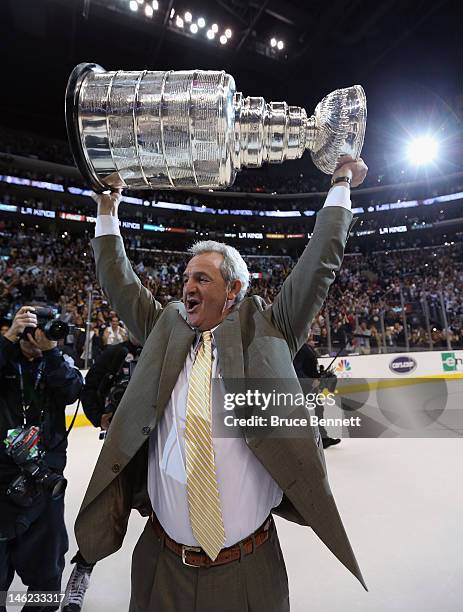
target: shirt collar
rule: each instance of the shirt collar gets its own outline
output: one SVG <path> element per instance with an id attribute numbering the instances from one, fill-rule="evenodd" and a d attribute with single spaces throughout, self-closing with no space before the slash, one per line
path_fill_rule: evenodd
<path id="1" fill-rule="evenodd" d="M 202 332 L 198 330 L 194 330 L 196 331 L 196 335 L 192 345 L 194 352 L 196 352 L 200 344 L 202 335 Z M 215 330 L 219 327 L 220 323 L 208 331 L 210 331 L 212 336 L 212 350 L 216 349 L 216 345 L 214 335 Z"/>

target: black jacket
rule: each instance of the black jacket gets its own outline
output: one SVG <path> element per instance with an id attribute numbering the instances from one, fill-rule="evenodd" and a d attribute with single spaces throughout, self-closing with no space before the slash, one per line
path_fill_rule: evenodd
<path id="1" fill-rule="evenodd" d="M 81 373 L 66 361 L 57 348 L 44 352 L 43 358 L 30 362 L 24 356 L 18 343 L 13 343 L 0 336 L 0 540 L 8 540 L 24 532 L 33 521 L 43 512 L 46 506 L 44 494 L 30 508 L 24 508 L 12 502 L 6 492 L 9 485 L 22 471 L 7 454 L 4 442 L 9 430 L 23 426 L 23 401 L 28 408 L 26 412 L 26 427 L 37 425 L 41 427 L 41 447 L 45 452 L 43 459 L 46 465 L 56 471 L 62 473 L 65 467 L 67 442 L 64 438 L 66 430 L 65 407 L 77 400 L 82 389 L 83 381 Z M 21 378 L 23 389 L 21 393 Z"/>
<path id="2" fill-rule="evenodd" d="M 295 356 L 293 363 L 298 378 L 303 379 L 314 379 L 320 377 L 318 370 L 318 360 L 316 352 L 311 345 L 305 343 L 303 345 Z"/>
<path id="3" fill-rule="evenodd" d="M 135 356 L 140 349 L 128 341 L 115 345 L 109 346 L 99 355 L 94 364 L 89 370 L 85 378 L 85 384 L 81 396 L 82 405 L 84 412 L 87 417 L 95 427 L 100 427 L 101 418 L 104 413 L 104 394 L 101 389 L 106 386 L 109 392 L 109 386 L 110 378 L 117 374 L 129 353 Z"/>
<path id="4" fill-rule="evenodd" d="M 22 372 L 25 403 L 31 405 L 27 412 L 27 425 L 41 425 L 43 433 L 44 460 L 51 467 L 61 471 L 65 468 L 67 440 L 61 441 L 66 432 L 65 407 L 77 400 L 83 385 L 82 374 L 64 359 L 58 348 L 43 352 L 43 358 L 30 362 L 24 356 L 18 343 L 13 343 L 0 336 L 0 483 L 11 480 L 10 476 L 19 474 L 19 469 L 10 457 L 6 454 L 3 442 L 9 430 L 23 425 L 23 417 L 20 378 L 20 368 Z M 40 367 L 43 367 L 43 374 L 35 391 L 34 388 Z M 43 421 L 41 422 L 41 411 L 43 411 Z"/>

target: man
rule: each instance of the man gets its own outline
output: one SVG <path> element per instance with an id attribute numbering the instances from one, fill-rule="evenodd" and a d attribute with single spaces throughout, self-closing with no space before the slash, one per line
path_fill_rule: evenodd
<path id="1" fill-rule="evenodd" d="M 79 333 L 76 340 L 75 347 L 80 359 L 81 367 L 85 366 L 86 359 L 89 365 L 95 364 L 94 363 L 102 351 L 102 344 L 98 325 L 96 319 L 91 321 L 89 336 L 89 341 L 87 346 L 86 339 L 86 333 L 84 332 Z"/>
<path id="2" fill-rule="evenodd" d="M 29 592 L 60 591 L 61 579 L 68 542 L 64 519 L 64 497 L 52 495 L 38 480 L 40 476 L 26 476 L 27 490 L 34 493 L 31 504 L 25 506 L 20 504 L 24 497 L 21 492 L 13 498 L 10 491 L 13 482 L 24 474 L 21 468 L 6 451 L 4 440 L 12 431 L 33 426 L 40 427 L 39 447 L 41 455 L 40 461 L 34 460 L 36 465 L 40 464 L 54 480 L 56 475 L 62 476 L 66 461 L 66 440 L 65 407 L 78 399 L 83 382 L 80 372 L 64 359 L 55 342 L 50 340 L 41 329 L 37 328 L 37 317 L 32 306 L 23 306 L 17 313 L 9 330 L 0 340 L 0 591 L 7 592 L 16 571 Z M 48 612 L 59 608 L 59 598 L 56 604 L 36 608 Z M 24 330 L 35 330 L 24 338 Z M 0 612 L 6 611 L 0 600 Z"/>
<path id="3" fill-rule="evenodd" d="M 351 224 L 349 187 L 361 184 L 368 170 L 362 161 L 347 160 L 333 173 L 334 184 L 321 211 L 310 242 L 270 307 L 257 297 L 244 298 L 250 277 L 244 262 L 236 249 L 210 241 L 196 245 L 184 274 L 183 302 L 172 302 L 164 308 L 142 286 L 125 255 L 117 218 L 119 193 L 97 196 L 98 214 L 94 247 L 98 279 L 114 307 L 144 347 L 134 374 L 112 422 L 76 521 L 76 536 L 83 558 L 92 563 L 114 552 L 122 545 L 131 507 L 150 517 L 133 553 L 130 612 L 177 611 L 279 612 L 289 609 L 288 582 L 271 512 L 303 525 L 309 525 L 364 586 L 363 580 L 328 485 L 322 446 L 311 428 L 303 429 L 299 438 L 256 438 L 246 433 L 242 438 L 213 438 L 211 423 L 218 407 L 210 395 L 210 378 L 221 378 L 225 385 L 233 379 L 281 378 L 297 382 L 292 360 L 307 337 L 311 320 L 320 309 L 340 264 Z"/>
<path id="4" fill-rule="evenodd" d="M 313 341 L 310 335 L 306 343 L 304 343 L 294 358 L 293 363 L 297 377 L 301 380 L 311 381 L 310 384 L 312 388 L 307 392 L 320 392 L 324 390 L 320 388 L 320 373 L 318 365 L 318 357 L 313 345 Z M 341 442 L 341 438 L 331 438 L 323 425 L 319 424 L 318 427 L 322 440 L 323 448 L 326 449 Z M 321 406 L 317 403 L 315 407 L 315 413 L 319 420 L 323 418 L 324 412 L 323 406 Z"/>
<path id="5" fill-rule="evenodd" d="M 108 429 L 113 413 L 106 410 L 105 403 L 105 394 L 110 391 L 111 381 L 120 371 L 125 362 L 129 363 L 137 358 L 142 346 L 129 332 L 127 341 L 112 346 L 108 346 L 98 358 L 92 367 L 89 369 L 85 378 L 85 384 L 81 396 L 81 401 L 84 412 L 87 417 L 95 427 L 99 427 L 105 431 Z"/>
<path id="6" fill-rule="evenodd" d="M 369 355 L 371 351 L 370 341 L 371 335 L 371 330 L 367 328 L 367 323 L 363 320 L 355 330 L 354 335 L 356 339 L 356 344 L 358 352 L 362 355 Z"/>

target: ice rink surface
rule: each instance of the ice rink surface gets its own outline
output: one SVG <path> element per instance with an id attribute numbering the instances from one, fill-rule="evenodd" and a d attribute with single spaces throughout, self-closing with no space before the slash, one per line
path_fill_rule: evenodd
<path id="1" fill-rule="evenodd" d="M 276 521 L 288 571 L 292 612 L 437 612 L 460 612 L 463 608 L 463 440 L 459 439 L 345 439 L 337 446 L 325 452 L 331 485 L 345 526 L 369 590 L 365 592 L 359 583 L 337 560 L 309 528 L 300 527 L 277 517 Z M 123 549 L 96 565 L 82 612 L 122 612 L 128 609 L 131 554 L 146 519 L 133 512 Z M 69 483 L 66 495 L 66 519 L 70 541 L 70 548 L 63 580 L 63 591 L 71 570 L 69 562 L 76 549 L 73 524 L 101 445 L 97 430 L 90 427 L 77 427 L 71 432 L 66 473 Z M 24 590 L 16 576 L 12 589 Z"/>

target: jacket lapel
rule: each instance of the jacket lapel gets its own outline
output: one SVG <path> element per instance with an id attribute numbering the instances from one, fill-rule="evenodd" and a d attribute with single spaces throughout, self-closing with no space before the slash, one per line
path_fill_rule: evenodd
<path id="1" fill-rule="evenodd" d="M 184 365 L 187 356 L 195 337 L 195 332 L 187 323 L 179 312 L 177 322 L 173 327 L 170 336 L 160 377 L 157 401 L 157 421 L 158 423 L 163 414 L 179 375 Z"/>
<path id="2" fill-rule="evenodd" d="M 244 379 L 244 373 L 243 349 L 242 345 L 240 321 L 238 310 L 233 310 L 217 328 L 214 332 L 214 337 L 217 347 L 220 370 L 226 386 L 227 379 Z"/>

